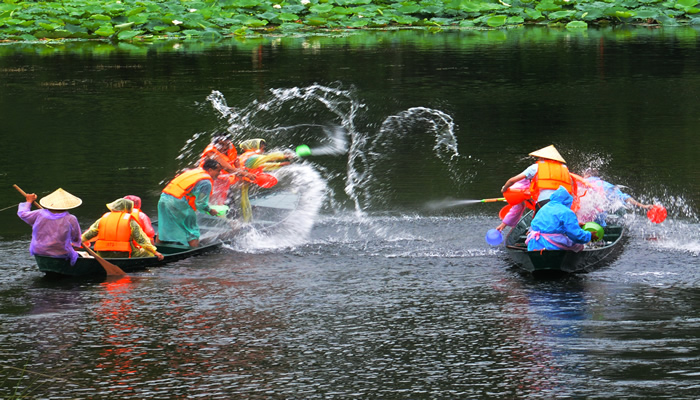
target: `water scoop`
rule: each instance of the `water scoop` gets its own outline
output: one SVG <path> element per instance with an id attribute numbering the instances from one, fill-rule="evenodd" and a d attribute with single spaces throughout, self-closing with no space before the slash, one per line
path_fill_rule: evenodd
<path id="1" fill-rule="evenodd" d="M 298 157 L 307 157 L 311 155 L 311 150 L 308 145 L 303 144 L 296 147 L 295 151 Z"/>
<path id="2" fill-rule="evenodd" d="M 485 238 L 487 243 L 492 246 L 496 246 L 500 244 L 503 240 L 502 233 L 498 230 L 494 228 L 495 229 L 490 229 L 487 233 Z"/>
<path id="3" fill-rule="evenodd" d="M 597 240 L 594 241 L 597 241 L 602 240 L 604 235 L 604 229 L 598 224 L 594 222 L 588 222 L 583 225 L 583 229 L 589 232 L 593 233 L 595 232 L 597 236 Z"/>
<path id="4" fill-rule="evenodd" d="M 650 209 L 648 210 L 647 215 L 648 219 L 652 222 L 657 224 L 662 222 L 666 219 L 667 215 L 667 211 L 664 206 L 659 205 L 655 205 Z"/>
<path id="5" fill-rule="evenodd" d="M 225 217 L 227 214 L 229 210 L 229 206 L 225 205 L 211 205 L 210 208 L 217 212 L 216 216 L 219 217 Z"/>

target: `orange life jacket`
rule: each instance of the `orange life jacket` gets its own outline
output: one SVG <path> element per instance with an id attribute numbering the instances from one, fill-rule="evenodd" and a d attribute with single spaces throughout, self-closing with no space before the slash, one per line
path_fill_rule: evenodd
<path id="1" fill-rule="evenodd" d="M 567 167 L 562 163 L 552 160 L 541 160 L 537 162 L 538 170 L 531 182 L 530 191 L 533 199 L 539 199 L 540 190 L 555 190 L 562 186 L 571 194 L 574 194 L 573 182 Z"/>
<path id="2" fill-rule="evenodd" d="M 209 144 L 204 150 L 201 157 L 200 168 L 202 168 L 205 161 L 209 158 L 213 158 L 217 155 L 226 159 L 233 167 L 238 158 L 238 153 L 234 146 L 229 149 L 226 154 L 225 154 L 218 150 L 214 144 Z"/>
<path id="3" fill-rule="evenodd" d="M 250 167 L 246 165 L 246 164 L 250 157 L 262 154 L 262 150 L 258 149 L 252 149 L 248 150 L 245 150 L 243 154 L 241 154 L 238 158 L 241 166 L 245 166 L 246 168 L 250 169 Z"/>
<path id="4" fill-rule="evenodd" d="M 203 168 L 196 168 L 184 172 L 173 179 L 165 188 L 162 192 L 179 199 L 184 197 L 192 208 L 196 211 L 195 196 L 191 195 L 190 193 L 195 184 L 202 180 L 209 180 L 213 184 L 213 179 Z"/>
<path id="5" fill-rule="evenodd" d="M 99 223 L 97 240 L 94 246 L 95 251 L 107 251 L 128 252 L 130 257 L 132 251 L 131 242 L 131 231 L 130 222 L 133 216 L 126 212 L 120 212 L 114 211 L 104 214 Z"/>

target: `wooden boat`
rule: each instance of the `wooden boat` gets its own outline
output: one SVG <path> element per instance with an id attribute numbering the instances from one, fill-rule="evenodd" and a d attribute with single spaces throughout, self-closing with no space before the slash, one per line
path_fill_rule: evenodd
<path id="1" fill-rule="evenodd" d="M 535 274 L 563 272 L 568 273 L 574 273 L 589 272 L 614 259 L 621 249 L 625 230 L 622 225 L 608 225 L 605 229 L 603 240 L 586 244 L 584 250 L 577 252 L 561 250 L 528 251 L 525 242 L 526 236 L 534 214 L 530 211 L 524 215 L 516 226 L 510 231 L 505 240 L 505 248 L 513 261 L 518 267 Z"/>
<path id="2" fill-rule="evenodd" d="M 161 244 L 157 246 L 160 253 L 165 257 L 162 261 L 155 257 L 129 258 L 104 258 L 109 262 L 118 266 L 125 272 L 129 273 L 163 265 L 172 262 L 199 255 L 216 250 L 222 247 L 223 242 L 218 241 L 195 248 L 187 246 L 174 244 L 170 245 Z M 39 270 L 43 272 L 48 276 L 61 276 L 78 277 L 101 276 L 105 276 L 105 270 L 96 259 L 88 256 L 78 258 L 75 265 L 70 265 L 69 261 L 65 259 L 42 256 L 35 256 Z"/>

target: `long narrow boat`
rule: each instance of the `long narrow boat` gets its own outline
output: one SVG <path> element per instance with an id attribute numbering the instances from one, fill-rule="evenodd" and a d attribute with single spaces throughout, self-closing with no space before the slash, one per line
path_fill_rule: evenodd
<path id="1" fill-rule="evenodd" d="M 162 261 L 155 257 L 129 258 L 104 258 L 109 262 L 118 266 L 127 273 L 146 269 L 152 267 L 157 267 L 172 262 L 195 256 L 216 250 L 222 247 L 223 242 L 218 241 L 195 248 L 191 248 L 188 246 L 174 244 L 170 245 L 161 244 L 157 246 L 160 253 L 165 257 Z M 55 277 L 63 276 L 76 277 L 105 276 L 105 270 L 95 258 L 82 256 L 77 260 L 75 265 L 70 265 L 69 261 L 65 259 L 42 256 L 35 256 L 39 270 L 43 272 L 48 276 Z"/>
<path id="2" fill-rule="evenodd" d="M 622 225 L 608 225 L 605 229 L 603 240 L 586 244 L 584 250 L 577 252 L 561 250 L 528 251 L 525 242 L 527 233 L 533 218 L 532 210 L 524 215 L 516 226 L 510 231 L 505 240 L 505 247 L 510 257 L 517 266 L 532 273 L 537 274 L 552 272 L 578 273 L 591 271 L 604 265 L 615 257 L 622 248 L 625 229 Z"/>

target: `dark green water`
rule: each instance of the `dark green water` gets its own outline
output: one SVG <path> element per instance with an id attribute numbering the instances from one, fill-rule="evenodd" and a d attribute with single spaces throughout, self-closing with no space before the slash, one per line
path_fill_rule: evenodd
<path id="1" fill-rule="evenodd" d="M 323 195 L 321 212 L 302 215 L 287 228 L 313 227 L 242 238 L 220 254 L 188 260 L 112 282 L 49 282 L 42 278 L 28 252 L 29 227 L 17 219 L 14 208 L 0 212 L 3 261 L 0 265 L 0 393 L 5 398 L 24 390 L 39 398 L 393 398 L 697 398 L 700 240 L 697 212 L 700 200 L 698 92 L 700 81 L 697 32 L 691 28 L 640 29 L 575 32 L 536 29 L 481 32 L 373 32 L 351 35 L 265 39 L 207 44 L 160 42 L 136 46 L 93 43 L 17 44 L 0 46 L 0 108 L 2 145 L 0 207 L 9 207 L 21 200 L 11 184 L 43 196 L 61 186 L 85 201 L 74 213 L 85 228 L 106 210 L 103 205 L 126 194 L 139 194 L 152 217 L 164 182 L 195 160 L 214 132 L 230 131 L 237 140 L 264 136 L 273 147 L 292 148 L 304 142 L 315 148 L 341 145 L 347 151 L 299 161 L 300 190 Z M 665 204 L 670 219 L 656 226 L 639 213 L 629 215 L 630 237 L 620 258 L 595 273 L 553 281 L 536 281 L 513 270 L 502 248 L 491 248 L 483 240 L 486 230 L 498 224 L 498 205 L 479 204 L 434 211 L 424 207 L 429 200 L 495 198 L 503 182 L 529 165 L 527 153 L 554 143 L 576 173 L 591 165 L 640 200 Z"/>

